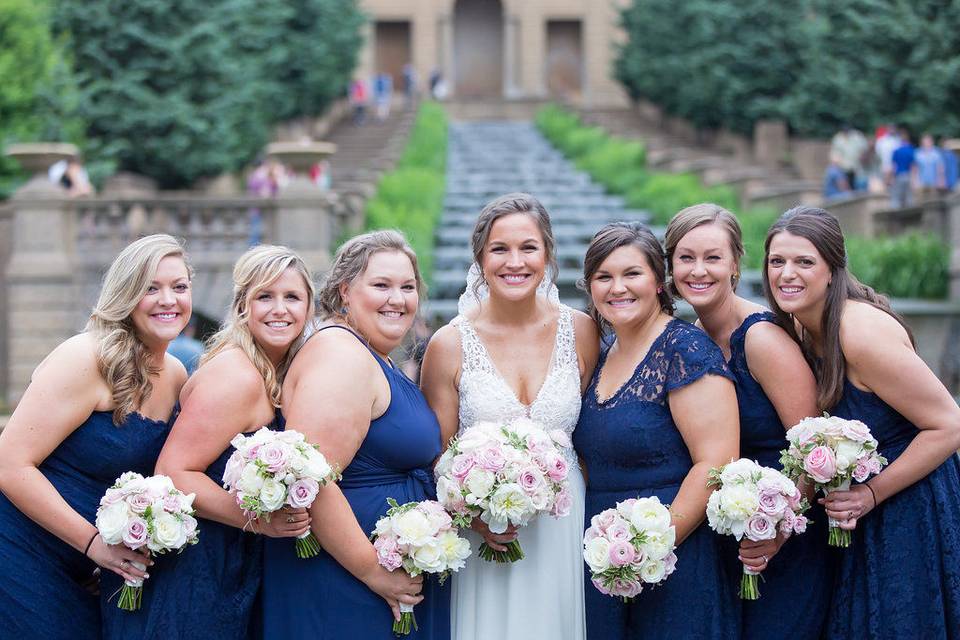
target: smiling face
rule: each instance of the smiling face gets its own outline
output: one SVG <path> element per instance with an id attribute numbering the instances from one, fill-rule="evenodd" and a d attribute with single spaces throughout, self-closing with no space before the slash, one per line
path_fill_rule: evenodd
<path id="1" fill-rule="evenodd" d="M 484 278 L 489 287 L 491 297 L 495 296 L 510 300 L 517 300 L 536 295 L 537 286 L 541 283 L 544 277 L 548 258 L 540 229 L 533 217 L 525 213 L 512 213 L 497 219 L 491 226 L 489 236 L 484 247 L 481 265 Z"/>
<path id="2" fill-rule="evenodd" d="M 279 362 L 302 332 L 307 318 L 309 306 L 309 291 L 301 274 L 295 268 L 287 268 L 276 280 L 253 292 L 247 301 L 248 314 L 247 325 L 255 341 L 264 351 L 274 364 Z"/>
<path id="3" fill-rule="evenodd" d="M 192 310 L 192 300 L 188 268 L 181 256 L 168 256 L 161 259 L 146 293 L 134 309 L 130 317 L 137 334 L 141 341 L 150 348 L 165 349 L 165 345 L 179 335 L 189 321 Z"/>
<path id="4" fill-rule="evenodd" d="M 416 278 L 412 262 L 402 251 L 378 251 L 370 257 L 366 269 L 352 283 L 341 285 L 341 296 L 348 309 L 347 317 L 356 329 L 380 355 L 385 356 L 398 346 L 414 321 L 419 302 Z"/>
<path id="5" fill-rule="evenodd" d="M 642 250 L 632 244 L 615 249 L 603 261 L 590 279 L 589 289 L 593 304 L 602 317 L 617 331 L 630 326 L 642 323 L 660 313 L 661 307 L 657 290 L 661 285 Z"/>
<path id="6" fill-rule="evenodd" d="M 680 295 L 696 309 L 711 307 L 733 295 L 733 277 L 738 271 L 738 265 L 732 251 L 730 238 L 727 231 L 716 223 L 699 225 L 687 233 L 681 238 L 674 251 L 672 261 L 673 283 Z"/>
<path id="7" fill-rule="evenodd" d="M 805 238 L 782 230 L 770 239 L 766 268 L 771 291 L 776 304 L 786 313 L 806 315 L 822 313 L 827 293 L 827 289 L 832 279 L 831 268 L 813 244 Z"/>

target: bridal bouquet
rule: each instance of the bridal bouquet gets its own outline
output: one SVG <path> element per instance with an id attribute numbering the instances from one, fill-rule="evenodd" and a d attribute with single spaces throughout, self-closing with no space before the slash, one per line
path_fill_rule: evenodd
<path id="1" fill-rule="evenodd" d="M 567 484 L 569 464 L 562 450 L 571 446 L 569 436 L 562 430 L 547 431 L 529 419 L 520 419 L 506 425 L 486 422 L 476 424 L 453 440 L 436 465 L 438 499 L 453 516 L 454 523 L 459 527 L 469 527 L 473 519 L 479 516 L 493 533 L 504 533 L 509 525 L 524 526 L 540 513 L 548 513 L 556 517 L 567 516 L 573 503 Z M 494 551 L 485 543 L 480 545 L 479 556 L 488 561 L 511 562 L 524 558 L 518 540 L 506 544 L 507 552 Z"/>
<path id="2" fill-rule="evenodd" d="M 825 495 L 834 490 L 848 490 L 852 480 L 863 483 L 871 474 L 877 474 L 887 462 L 885 458 L 877 453 L 878 443 L 864 423 L 831 416 L 806 418 L 787 432 L 788 448 L 780 453 L 785 475 L 794 480 L 805 474 Z M 837 521 L 830 518 L 828 545 L 840 547 L 849 547 L 851 543 L 851 532 L 840 528 Z"/>
<path id="3" fill-rule="evenodd" d="M 714 485 L 718 487 L 709 498 L 706 511 L 709 526 L 720 535 L 733 535 L 738 541 L 745 537 L 750 540 L 757 541 L 773 539 L 779 531 L 785 535 L 805 532 L 808 519 L 802 514 L 809 506 L 794 482 L 779 472 L 747 459 L 741 459 L 710 471 L 708 486 Z M 740 598 L 754 601 L 759 598 L 758 573 L 744 565 L 740 589 Z"/>
<path id="4" fill-rule="evenodd" d="M 169 477 L 161 475 L 146 477 L 134 472 L 124 472 L 101 498 L 96 515 L 95 525 L 105 544 L 121 544 L 133 550 L 138 550 L 145 546 L 150 552 L 160 554 L 174 550 L 181 551 L 185 547 L 198 541 L 197 523 L 192 506 L 194 494 L 185 495 L 176 489 Z M 143 579 L 126 580 L 121 590 L 118 607 L 129 612 L 141 607 Z M 131 564 L 144 571 L 147 565 L 137 562 Z"/>
<path id="5" fill-rule="evenodd" d="M 622 598 L 625 603 L 641 593 L 645 585 L 658 585 L 674 572 L 677 560 L 675 553 L 675 531 L 668 508 L 655 497 L 628 499 L 592 517 L 590 527 L 585 531 L 583 556 L 591 571 L 593 584 L 603 594 Z"/>
<path id="6" fill-rule="evenodd" d="M 451 518 L 442 505 L 435 501 L 412 502 L 400 505 L 392 498 L 388 498 L 389 509 L 386 515 L 377 521 L 372 537 L 380 565 L 391 571 L 402 567 L 412 577 L 425 573 L 437 575 L 441 585 L 450 572 L 455 572 L 462 568 L 471 551 L 469 541 L 459 536 Z M 398 635 L 407 635 L 417 627 L 412 605 L 400 603 L 401 619 L 393 623 L 393 632 Z"/>
<path id="7" fill-rule="evenodd" d="M 238 434 L 230 443 L 236 449 L 228 460 L 223 475 L 223 487 L 233 494 L 246 515 L 252 519 L 264 516 L 269 520 L 271 514 L 286 506 L 297 508 L 309 508 L 317 495 L 320 485 L 336 481 L 338 476 L 315 445 L 306 442 L 304 436 L 295 430 L 274 431 L 265 426 L 249 436 Z M 314 557 L 320 552 L 320 544 L 309 529 L 296 540 L 296 553 L 299 558 Z"/>

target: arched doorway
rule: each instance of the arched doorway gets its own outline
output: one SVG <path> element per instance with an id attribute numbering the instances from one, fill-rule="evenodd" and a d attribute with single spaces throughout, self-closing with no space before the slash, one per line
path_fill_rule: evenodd
<path id="1" fill-rule="evenodd" d="M 456 98 L 502 97 L 503 84 L 503 12 L 500 0 L 457 0 L 454 11 L 454 75 L 453 82 Z"/>

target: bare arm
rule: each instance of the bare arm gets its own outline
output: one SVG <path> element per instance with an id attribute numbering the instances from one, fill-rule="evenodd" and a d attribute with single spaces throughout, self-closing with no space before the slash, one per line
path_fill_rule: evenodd
<path id="1" fill-rule="evenodd" d="M 421 388 L 431 408 L 437 416 L 441 429 L 441 443 L 445 450 L 451 438 L 457 433 L 459 422 L 459 393 L 458 386 L 460 370 L 461 350 L 457 328 L 452 325 L 447 325 L 435 333 L 426 350 L 421 371 Z"/>
<path id="2" fill-rule="evenodd" d="M 157 461 L 156 472 L 169 476 L 182 492 L 196 494 L 194 506 L 201 517 L 242 529 L 249 529 L 277 537 L 296 536 L 306 531 L 309 525 L 309 517 L 305 509 L 288 510 L 283 518 L 273 518 L 268 522 L 252 522 L 244 515 L 233 497 L 216 482 L 206 475 L 205 471 L 229 445 L 234 436 L 263 426 L 272 420 L 272 411 L 261 377 L 243 353 L 238 350 L 231 350 L 220 354 L 199 369 L 181 398 L 181 411 Z"/>
<path id="3" fill-rule="evenodd" d="M 581 383 L 581 394 L 585 391 L 590 382 L 599 357 L 600 349 L 600 336 L 595 322 L 585 313 L 578 311 L 574 311 L 574 326 Z"/>
<path id="4" fill-rule="evenodd" d="M 707 487 L 708 473 L 711 468 L 722 466 L 736 457 L 739 450 L 739 422 L 738 407 L 733 383 L 728 379 L 715 375 L 706 375 L 695 382 L 669 393 L 669 407 L 675 423 L 689 451 L 693 464 L 683 481 L 671 507 L 678 545 L 693 532 L 705 518 L 706 506 L 712 490 Z"/>
<path id="5" fill-rule="evenodd" d="M 340 329 L 330 329 L 316 335 L 298 352 L 287 378 L 284 390 L 284 410 L 287 428 L 300 431 L 309 442 L 316 443 L 329 462 L 341 470 L 347 468 L 365 438 L 371 421 L 385 410 L 389 402 L 389 387 L 379 366 L 367 350 L 355 337 Z M 423 577 L 411 578 L 401 571 L 389 572 L 379 565 L 375 549 L 360 526 L 339 485 L 329 484 L 321 488 L 311 508 L 312 530 L 325 550 L 347 570 L 386 600 L 399 620 L 398 600 L 414 605 L 423 598 L 419 595 Z"/>

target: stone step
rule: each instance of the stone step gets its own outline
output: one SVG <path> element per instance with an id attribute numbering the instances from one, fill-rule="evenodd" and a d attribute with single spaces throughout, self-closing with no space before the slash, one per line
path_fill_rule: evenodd
<path id="1" fill-rule="evenodd" d="M 630 220 L 644 222 L 649 218 L 643 211 L 610 208 L 603 210 L 590 209 L 590 210 L 577 209 L 566 211 L 548 210 L 552 225 L 565 224 L 591 224 L 599 226 L 607 222 L 618 220 Z M 456 227 L 473 227 L 477 219 L 477 209 L 472 209 L 468 211 L 456 212 L 452 210 L 446 210 L 442 218 L 443 226 Z"/>
<path id="2" fill-rule="evenodd" d="M 599 225 L 578 225 L 563 224 L 553 226 L 555 241 L 557 245 L 572 244 L 588 244 Z M 436 238 L 439 245 L 451 245 L 468 247 L 472 233 L 472 227 L 449 227 L 442 226 L 437 231 Z"/>

